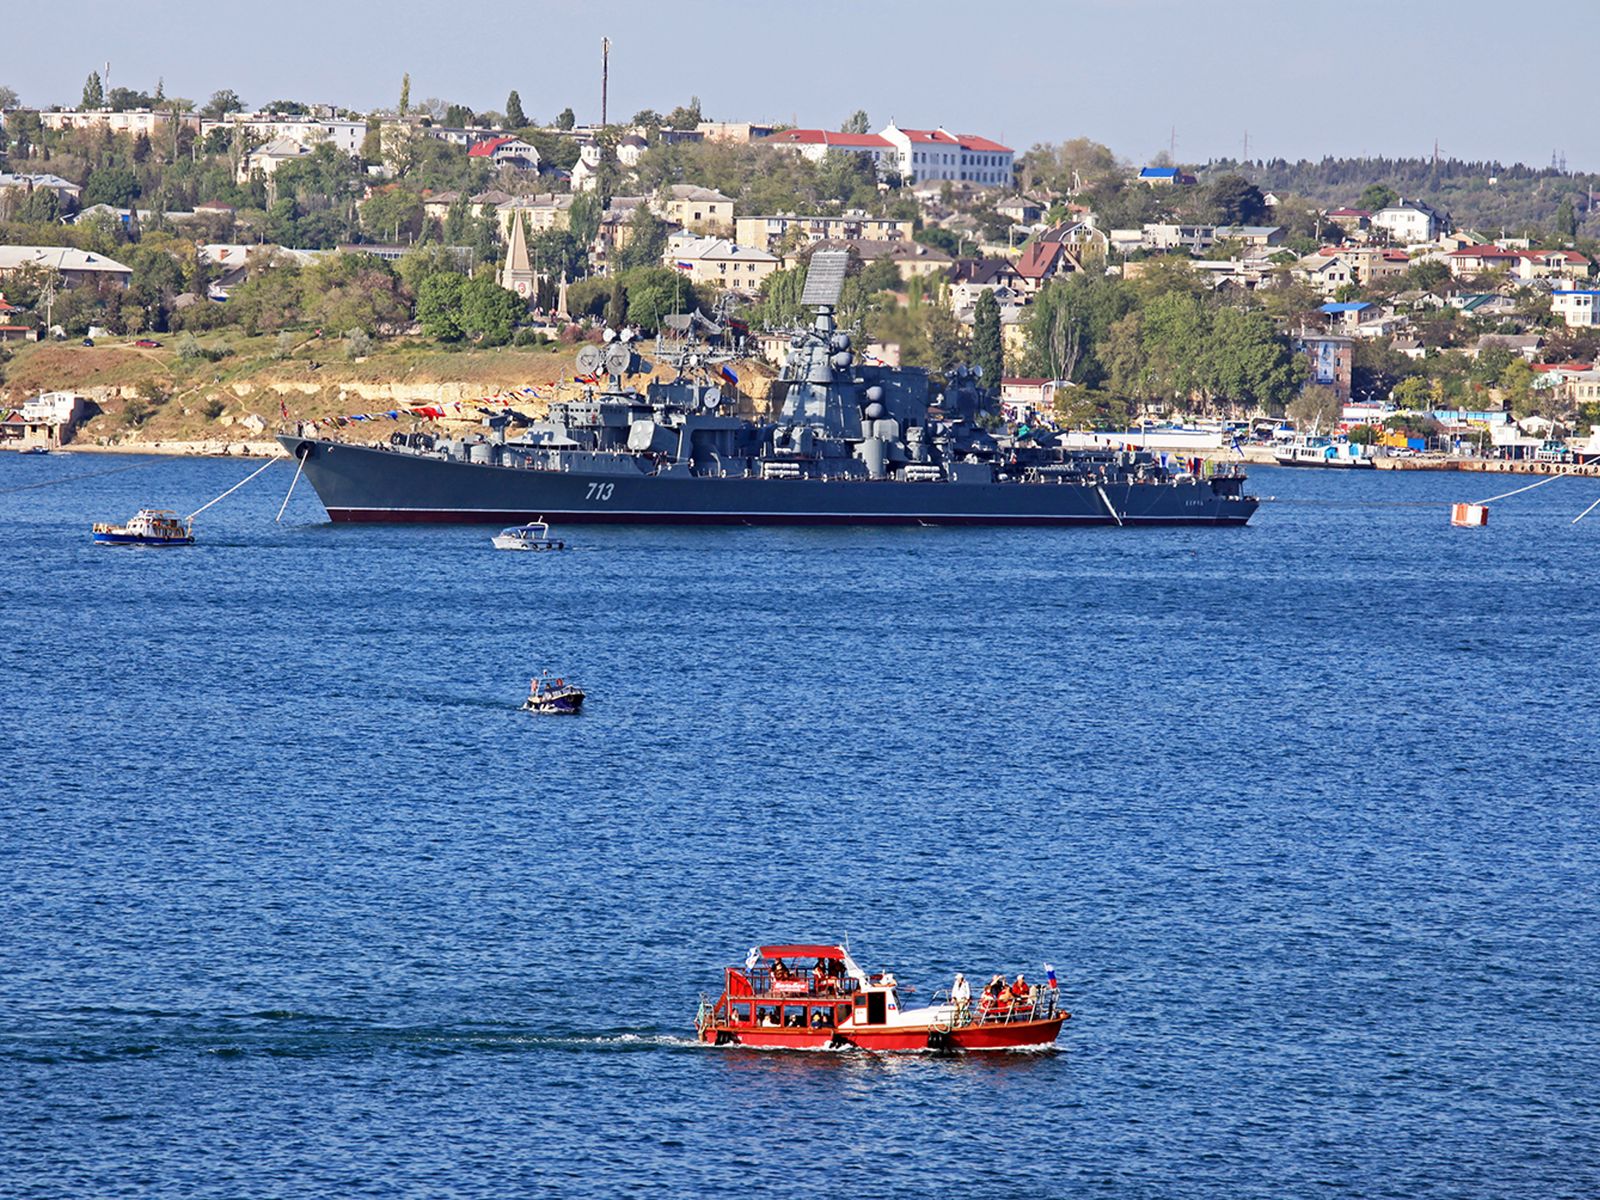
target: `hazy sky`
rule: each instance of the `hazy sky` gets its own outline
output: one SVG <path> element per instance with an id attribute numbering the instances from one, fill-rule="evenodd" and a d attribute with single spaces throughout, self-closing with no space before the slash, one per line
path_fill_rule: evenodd
<path id="1" fill-rule="evenodd" d="M 279 98 L 330 102 L 361 109 L 396 103 L 402 72 L 411 72 L 413 99 L 433 96 L 498 111 L 514 86 L 531 118 L 547 120 L 569 103 L 582 121 L 599 119 L 599 38 L 612 38 L 611 117 L 617 121 L 647 106 L 664 112 L 697 93 L 709 118 L 795 121 L 834 128 L 859 106 L 874 120 L 983 133 L 1023 151 L 1037 141 L 1089 136 L 1138 161 L 1166 148 L 1174 126 L 1180 161 L 1240 154 L 1248 131 L 1251 157 L 1431 153 L 1436 139 L 1444 155 L 1545 165 L 1558 150 L 1574 170 L 1600 170 L 1600 134 L 1586 62 L 1600 33 L 1600 0 L 1342 0 L 1064 0 L 982 4 L 966 0 L 810 0 L 794 5 L 715 0 L 439 4 L 407 0 L 231 5 L 174 0 L 160 5 L 83 0 L 71 6 L 12 4 L 0 22 L 0 79 L 30 104 L 77 104 L 86 73 L 110 60 L 112 84 L 150 89 L 163 75 L 168 94 L 201 99 L 230 86 L 252 106 Z"/>

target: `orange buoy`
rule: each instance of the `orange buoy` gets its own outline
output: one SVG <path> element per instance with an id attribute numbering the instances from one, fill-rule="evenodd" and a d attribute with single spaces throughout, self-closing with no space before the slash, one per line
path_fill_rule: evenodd
<path id="1" fill-rule="evenodd" d="M 1487 506 L 1482 504 L 1457 503 L 1452 506 L 1451 515 L 1451 525 L 1458 527 L 1479 527 L 1487 525 L 1489 513 Z"/>

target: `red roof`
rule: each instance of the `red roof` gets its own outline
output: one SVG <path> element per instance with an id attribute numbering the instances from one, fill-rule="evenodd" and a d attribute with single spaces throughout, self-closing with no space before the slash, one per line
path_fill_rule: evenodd
<path id="1" fill-rule="evenodd" d="M 1017 273 L 1028 278 L 1043 278 L 1065 252 L 1065 243 L 1036 241 L 1025 247 L 1016 267 Z"/>
<path id="2" fill-rule="evenodd" d="M 1523 252 L 1504 248 L 1493 245 L 1481 245 L 1449 252 L 1448 257 L 1503 258 L 1512 258 L 1521 257 Z"/>
<path id="3" fill-rule="evenodd" d="M 469 157 L 492 157 L 496 150 L 510 142 L 515 141 L 515 137 L 507 136 L 488 138 L 475 144 L 469 150 Z"/>
<path id="4" fill-rule="evenodd" d="M 768 959 L 793 957 L 830 958 L 842 957 L 844 951 L 837 945 L 817 944 L 785 944 L 758 947 L 761 956 Z"/>
<path id="5" fill-rule="evenodd" d="M 791 129 L 778 132 L 764 139 L 767 143 L 834 146 L 845 148 L 863 148 L 888 149 L 892 147 L 886 139 L 874 134 L 845 133 L 819 129 Z"/>
<path id="6" fill-rule="evenodd" d="M 1365 218 L 1372 216 L 1371 211 L 1345 207 L 1328 211 L 1328 217 L 1361 217 Z"/>
<path id="7" fill-rule="evenodd" d="M 943 144 L 956 145 L 969 151 L 1011 153 L 1011 148 L 986 138 L 975 135 L 965 134 L 954 135 L 942 130 L 924 130 L 900 129 L 901 133 L 914 143 Z"/>

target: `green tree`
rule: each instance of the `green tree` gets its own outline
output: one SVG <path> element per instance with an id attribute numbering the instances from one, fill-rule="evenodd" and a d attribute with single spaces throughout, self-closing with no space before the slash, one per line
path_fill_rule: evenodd
<path id="1" fill-rule="evenodd" d="M 409 73 L 403 73 L 401 89 L 398 103 L 397 112 L 400 117 L 405 117 L 410 111 L 410 91 L 411 83 Z"/>
<path id="2" fill-rule="evenodd" d="M 369 254 L 355 253 L 337 253 L 325 257 L 304 272 L 304 291 L 307 319 L 330 332 L 358 329 L 374 334 L 383 326 L 401 323 L 409 319 L 411 312 L 398 275 L 390 264 Z"/>
<path id="3" fill-rule="evenodd" d="M 506 127 L 515 129 L 526 126 L 530 123 L 524 112 L 518 91 L 514 89 L 509 94 L 506 103 L 504 116 Z"/>
<path id="4" fill-rule="evenodd" d="M 620 329 L 627 323 L 627 288 L 620 275 L 613 279 L 606 314 L 606 324 L 613 329 Z"/>
<path id="5" fill-rule="evenodd" d="M 529 242 L 530 254 L 538 272 L 549 276 L 575 279 L 586 273 L 586 250 L 568 230 L 551 229 L 539 233 Z"/>
<path id="6" fill-rule="evenodd" d="M 1393 189 L 1381 183 L 1374 183 L 1367 186 L 1361 194 L 1359 204 L 1362 209 L 1375 213 L 1396 203 L 1399 197 Z"/>
<path id="7" fill-rule="evenodd" d="M 618 260 L 623 270 L 660 265 L 667 245 L 668 233 L 666 224 L 645 205 L 640 204 L 630 218 L 630 238 L 618 255 Z"/>
<path id="8" fill-rule="evenodd" d="M 424 212 L 420 195 L 400 187 L 391 187 L 375 193 L 360 206 L 360 214 L 363 231 L 372 238 L 383 241 L 399 241 L 420 234 Z"/>
<path id="9" fill-rule="evenodd" d="M 419 282 L 415 289 L 416 300 L 415 315 L 425 334 L 440 341 L 452 342 L 461 340 L 465 332 L 462 320 L 462 296 L 466 281 L 465 276 L 452 272 L 441 272 L 428 275 Z"/>
<path id="10" fill-rule="evenodd" d="M 581 193 L 573 198 L 569 211 L 568 229 L 581 246 L 588 247 L 593 241 L 599 227 L 603 207 L 598 197 L 591 193 Z"/>
<path id="11" fill-rule="evenodd" d="M 87 78 L 82 92 L 80 110 L 97 110 L 103 108 L 105 102 L 102 81 L 98 72 L 91 71 Z"/>
<path id="12" fill-rule="evenodd" d="M 1557 209 L 1553 222 L 1554 229 L 1558 237 L 1569 241 L 1575 238 L 1577 234 L 1579 223 L 1571 197 L 1567 196 L 1563 198 Z"/>
<path id="13" fill-rule="evenodd" d="M 1419 375 L 1400 380 L 1390 392 L 1390 398 L 1397 407 L 1404 410 L 1425 411 L 1433 407 L 1434 397 L 1434 389 L 1432 383 L 1427 379 Z"/>
<path id="14" fill-rule="evenodd" d="M 1003 341 L 999 306 L 992 290 L 985 290 L 978 299 L 975 307 L 973 325 L 973 357 L 975 365 L 981 368 L 985 387 L 997 390 L 1003 375 Z"/>
<path id="15" fill-rule="evenodd" d="M 692 284 L 676 271 L 661 267 L 650 267 L 627 272 L 626 280 L 628 323 L 646 332 L 655 332 L 665 316 L 681 311 L 691 311 L 701 305 L 700 297 Z"/>
<path id="16" fill-rule="evenodd" d="M 693 131 L 703 119 L 699 96 L 692 96 L 688 104 L 679 106 L 671 111 L 665 119 L 666 127 L 676 130 Z"/>
<path id="17" fill-rule="evenodd" d="M 1332 388 L 1325 385 L 1313 385 L 1305 388 L 1287 405 L 1286 414 L 1299 430 L 1330 429 L 1337 423 L 1341 411 L 1338 396 Z"/>
<path id="18" fill-rule="evenodd" d="M 1267 208 L 1262 192 L 1255 184 L 1237 174 L 1224 174 L 1211 183 L 1208 197 L 1213 216 L 1218 224 L 1233 225 L 1245 225 L 1257 223 L 1265 215 Z"/>
<path id="19" fill-rule="evenodd" d="M 870 132 L 870 123 L 867 111 L 858 108 L 841 126 L 840 131 L 845 133 L 856 134 L 866 134 Z"/>
<path id="20" fill-rule="evenodd" d="M 497 346 L 509 343 L 516 325 L 527 312 L 526 302 L 514 292 L 502 287 L 489 275 L 481 275 L 465 281 L 461 291 L 461 324 L 466 333 L 484 345 Z"/>
<path id="21" fill-rule="evenodd" d="M 770 273 L 762 282 L 760 289 L 760 300 L 756 307 L 757 318 L 764 323 L 778 328 L 795 324 L 804 318 L 806 311 L 800 303 L 806 272 L 803 265 Z"/>
<path id="22" fill-rule="evenodd" d="M 214 92 L 201 111 L 204 116 L 215 118 L 231 113 L 244 111 L 245 105 L 236 92 L 231 89 L 223 89 Z"/>
<path id="23" fill-rule="evenodd" d="M 449 206 L 442 228 L 442 237 L 446 245 L 457 246 L 465 244 L 467 238 L 471 216 L 470 197 L 462 191 Z"/>
<path id="24" fill-rule="evenodd" d="M 464 105 L 452 103 L 447 107 L 443 116 L 443 124 L 450 128 L 464 128 L 472 125 L 475 115 L 472 109 Z"/>
<path id="25" fill-rule="evenodd" d="M 1208 394 L 1244 407 L 1275 411 L 1289 403 L 1304 384 L 1306 368 L 1302 357 L 1293 353 L 1265 313 L 1228 307 L 1214 312 L 1205 346 L 1202 381 Z"/>
<path id="26" fill-rule="evenodd" d="M 4 85 L 0 85 L 0 111 L 16 108 L 19 101 L 18 93 L 11 87 Z"/>
<path id="27" fill-rule="evenodd" d="M 556 119 L 556 127 L 561 130 L 565 131 L 569 131 L 575 127 L 575 114 L 570 106 L 562 110 Z"/>
<path id="28" fill-rule="evenodd" d="M 645 109 L 635 113 L 630 123 L 634 126 L 643 128 L 652 134 L 665 123 L 665 119 L 658 111 L 651 109 Z"/>
<path id="29" fill-rule="evenodd" d="M 82 203 L 86 206 L 103 203 L 115 207 L 129 207 L 140 194 L 139 180 L 134 170 L 127 166 L 107 166 L 96 170 L 91 175 L 82 194 Z"/>
<path id="30" fill-rule="evenodd" d="M 253 268 L 247 281 L 232 291 L 226 307 L 230 315 L 251 336 L 273 333 L 301 323 L 303 315 L 302 271 L 294 263 L 274 263 L 263 267 Z"/>

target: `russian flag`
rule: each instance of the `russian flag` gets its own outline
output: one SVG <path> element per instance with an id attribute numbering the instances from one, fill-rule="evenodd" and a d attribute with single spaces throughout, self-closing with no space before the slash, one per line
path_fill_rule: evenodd
<path id="1" fill-rule="evenodd" d="M 737 386 L 739 382 L 739 376 L 727 365 L 725 364 L 720 367 L 720 374 L 729 383 Z"/>
<path id="2" fill-rule="evenodd" d="M 681 261 L 676 261 L 674 264 L 675 268 L 687 272 L 693 270 L 693 264 Z"/>

